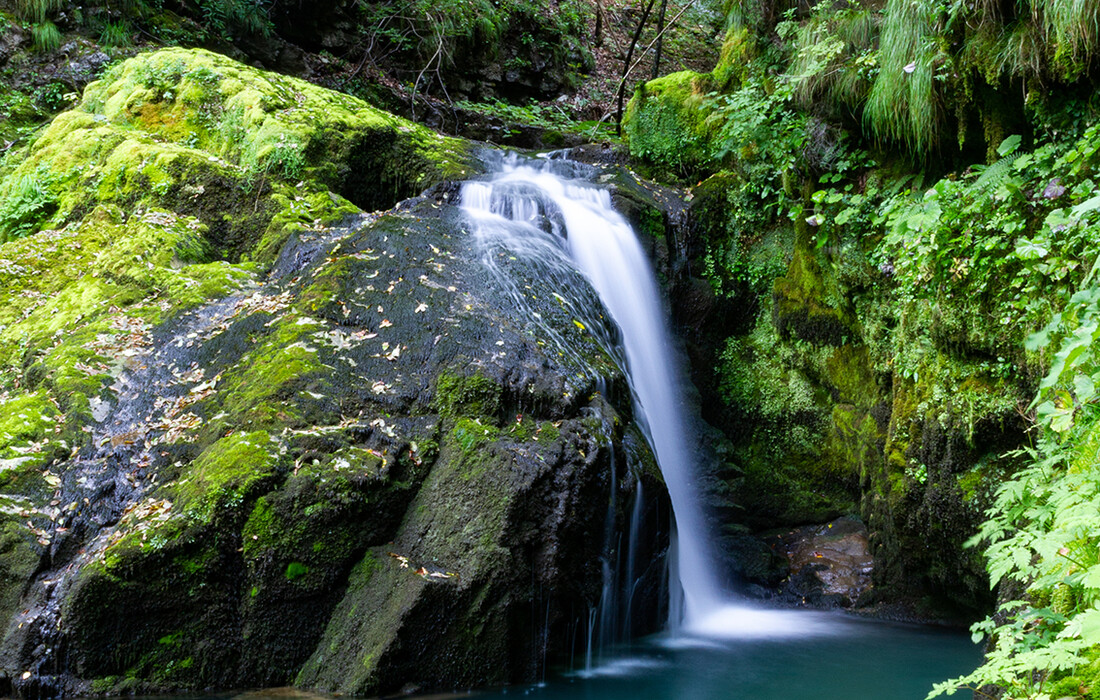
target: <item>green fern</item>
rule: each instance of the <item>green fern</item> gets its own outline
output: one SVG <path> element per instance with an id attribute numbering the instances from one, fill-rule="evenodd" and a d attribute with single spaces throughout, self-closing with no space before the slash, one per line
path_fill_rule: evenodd
<path id="1" fill-rule="evenodd" d="M 975 180 L 972 187 L 977 191 L 994 190 L 1006 181 L 1012 174 L 1012 164 L 1016 156 L 1009 155 L 1001 158 L 989 166 L 980 169 L 980 174 Z"/>
<path id="2" fill-rule="evenodd" d="M 16 179 L 0 199 L 0 244 L 34 233 L 41 225 L 57 208 L 56 198 L 45 184 L 36 175 L 25 175 Z"/>

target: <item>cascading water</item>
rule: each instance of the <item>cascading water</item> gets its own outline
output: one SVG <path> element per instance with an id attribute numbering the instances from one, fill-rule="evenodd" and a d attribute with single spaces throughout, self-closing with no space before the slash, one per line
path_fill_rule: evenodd
<path id="1" fill-rule="evenodd" d="M 676 589 L 683 592 L 682 620 L 670 615 L 670 625 L 698 623 L 722 607 L 724 597 L 712 564 L 714 560 L 695 485 L 696 477 L 676 369 L 656 283 L 642 248 L 628 222 L 612 208 L 609 192 L 578 178 L 577 164 L 562 161 L 520 162 L 513 155 L 491 182 L 467 182 L 462 189 L 462 205 L 475 222 L 475 232 L 485 251 L 500 246 L 532 258 L 551 271 L 573 265 L 587 277 L 620 330 L 622 355 L 636 405 L 638 418 L 660 465 L 673 507 L 677 534 L 675 571 L 670 580 L 674 598 L 670 609 L 677 610 Z"/>

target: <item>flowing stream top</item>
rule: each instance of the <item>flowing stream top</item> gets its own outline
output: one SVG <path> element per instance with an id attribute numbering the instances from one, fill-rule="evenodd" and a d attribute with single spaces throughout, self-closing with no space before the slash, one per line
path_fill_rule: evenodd
<path id="1" fill-rule="evenodd" d="M 578 164 L 558 160 L 522 161 L 511 155 L 492 180 L 466 183 L 462 190 L 462 205 L 476 223 L 475 233 L 484 245 L 502 245 L 523 255 L 542 256 L 544 265 L 559 266 L 565 255 L 588 278 L 618 327 L 625 364 L 641 424 L 658 460 L 672 503 L 677 531 L 676 549 L 678 558 L 675 575 L 684 594 L 683 622 L 691 624 L 705 618 L 722 605 L 723 596 L 715 574 L 710 542 L 704 524 L 692 456 L 695 452 L 684 419 L 683 398 L 656 282 L 648 260 L 630 225 L 613 209 L 609 192 L 580 179 Z M 674 626 L 682 620 L 670 620 Z"/>

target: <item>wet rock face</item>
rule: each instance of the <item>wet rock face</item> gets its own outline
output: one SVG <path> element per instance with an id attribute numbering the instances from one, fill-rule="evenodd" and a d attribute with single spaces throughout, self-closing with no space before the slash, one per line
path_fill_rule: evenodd
<path id="1" fill-rule="evenodd" d="M 391 692 L 415 682 L 422 690 L 532 680 L 548 661 L 572 648 L 576 615 L 600 601 L 605 526 L 622 529 L 639 478 L 646 482 L 645 561 L 661 561 L 661 484 L 630 417 L 630 389 L 610 358 L 554 296 L 564 290 L 532 275 L 516 282 L 532 296 L 523 312 L 484 269 L 450 184 L 384 213 L 356 214 L 336 227 L 321 224 L 356 209 L 327 189 L 349 183 L 393 197 L 395 182 L 346 160 L 337 172 L 311 150 L 295 184 L 270 168 L 271 189 L 225 187 L 197 212 L 213 186 L 187 182 L 189 163 L 205 161 L 231 179 L 245 176 L 237 154 L 218 141 L 161 128 L 169 111 L 187 114 L 191 104 L 138 86 L 188 75 L 209 87 L 232 85 L 221 59 L 173 53 L 155 62 L 120 69 L 117 89 L 101 84 L 94 95 L 130 94 L 126 129 L 86 110 L 67 114 L 31 151 L 35 165 L 65 162 L 72 191 L 38 231 L 0 246 L 0 362 L 14 371 L 0 373 L 0 538 L 1 690 L 29 697 L 288 684 L 359 694 Z M 85 188 L 83 159 L 107 174 L 126 150 L 166 159 L 164 187 L 136 187 L 123 209 L 117 190 Z M 275 237 L 240 236 L 232 262 L 213 255 L 236 229 L 215 227 L 218 218 L 240 222 L 265 207 L 280 208 L 286 224 Z M 371 114 L 374 133 L 412 139 L 425 159 L 441 141 L 389 117 Z M 280 93 L 298 88 L 234 66 L 232 78 Z M 282 108 L 260 100 L 272 120 L 300 118 L 302 91 Z M 531 310 L 572 348 L 564 352 L 544 338 Z M 80 144 L 82 128 L 108 139 L 83 151 L 58 144 Z M 654 565 L 637 589 L 655 597 L 661 568 Z M 576 303 L 597 303 L 578 276 Z M 635 609 L 655 610 L 657 605 L 635 598 Z"/>
<path id="2" fill-rule="evenodd" d="M 766 539 L 773 550 L 782 553 L 789 563 L 789 575 L 782 583 L 780 596 L 798 603 L 819 607 L 853 607 L 872 587 L 873 560 L 866 526 L 856 518 L 842 517 L 826 524 L 801 527 Z"/>
<path id="3" fill-rule="evenodd" d="M 564 647 L 569 615 L 599 600 L 599 542 L 610 489 L 621 489 L 624 504 L 637 476 L 609 484 L 609 461 L 629 420 L 597 390 L 597 377 L 607 377 L 620 397 L 630 396 L 609 359 L 570 322 L 586 363 L 569 365 L 541 348 L 529 319 L 517 318 L 487 284 L 457 211 L 423 199 L 398 212 L 308 241 L 294 241 L 283 257 L 306 262 L 303 269 L 265 280 L 150 333 L 140 360 L 102 400 L 110 405 L 92 427 L 97 443 L 51 468 L 63 476 L 56 501 L 87 504 L 51 529 L 75 532 L 75 543 L 49 558 L 9 630 L 3 657 L 10 674 L 32 670 L 30 679 L 76 690 L 83 680 L 99 679 L 96 689 L 261 685 L 294 681 L 310 687 L 359 694 L 390 691 L 414 680 L 424 688 L 516 681 L 532 677 L 548 651 Z M 563 314 L 547 305 L 544 318 Z M 530 618 L 537 597 L 541 613 Z"/>

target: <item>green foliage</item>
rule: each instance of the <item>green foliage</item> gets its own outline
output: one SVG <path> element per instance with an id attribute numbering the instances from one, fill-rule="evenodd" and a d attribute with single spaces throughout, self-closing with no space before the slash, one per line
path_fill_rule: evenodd
<path id="1" fill-rule="evenodd" d="M 833 3 L 819 3 L 815 5 L 810 18 L 801 23 L 789 22 L 780 25 L 780 32 L 793 39 L 795 47 L 789 70 L 789 77 L 799 104 L 807 108 L 822 102 L 827 105 L 850 105 L 861 104 L 866 100 L 872 79 L 877 72 L 878 57 L 875 51 L 875 45 L 883 15 L 851 0 L 837 10 Z"/>
<path id="2" fill-rule="evenodd" d="M 774 208 L 761 201 L 751 187 L 742 186 L 739 178 L 730 186 L 724 186 L 727 181 L 720 173 L 696 189 L 696 198 L 700 203 L 693 208 L 693 215 L 708 232 L 703 274 L 716 294 L 729 297 L 746 293 L 761 295 L 769 292 L 773 280 L 783 275 L 787 267 L 792 237 L 788 226 L 774 220 Z M 712 192 L 700 191 L 704 187 Z"/>
<path id="3" fill-rule="evenodd" d="M 359 1 L 360 21 L 381 55 L 401 57 L 405 63 L 418 67 L 414 88 L 428 87 L 421 83 L 439 71 L 464 69 L 459 58 L 472 54 L 498 57 L 502 37 L 511 32 L 520 47 L 529 47 L 535 55 L 555 57 L 555 62 L 565 64 L 568 57 L 584 54 L 586 50 L 579 39 L 585 35 L 585 6 L 577 0 L 558 0 L 550 5 L 532 0 L 385 0 L 374 2 Z M 533 69 L 525 51 L 521 50 L 506 61 L 505 69 Z"/>
<path id="4" fill-rule="evenodd" d="M 229 39 L 234 35 L 254 35 L 269 36 L 274 28 L 268 14 L 272 0 L 199 0 L 199 5 L 206 24 L 210 30 Z"/>
<path id="5" fill-rule="evenodd" d="M 58 112 L 70 106 L 77 99 L 77 95 L 69 92 L 68 86 L 61 82 L 54 81 L 41 85 L 34 90 L 32 96 L 34 103 L 42 110 L 48 112 Z"/>
<path id="6" fill-rule="evenodd" d="M 623 122 L 623 134 L 633 156 L 654 166 L 660 171 L 676 178 L 693 178 L 713 167 L 715 161 L 712 142 L 713 130 L 717 121 L 711 118 L 713 106 L 709 97 L 713 87 L 711 76 L 684 71 L 671 74 L 645 84 L 639 88 L 626 107 Z"/>
<path id="7" fill-rule="evenodd" d="M 54 51 L 60 48 L 62 37 L 60 32 L 53 22 L 48 20 L 36 23 L 31 26 L 31 32 L 35 47 L 42 51 Z"/>
<path id="8" fill-rule="evenodd" d="M 987 263 L 989 276 L 1001 275 L 1012 281 L 1008 287 L 1034 283 L 1031 266 L 1046 266 L 1039 276 L 1053 279 L 1047 302 L 1058 310 L 1047 324 L 1027 338 L 1026 349 L 1048 359 L 1049 367 L 1033 403 L 1038 438 L 1035 445 L 1015 453 L 1029 464 L 998 488 L 996 499 L 972 544 L 984 544 L 991 584 L 1016 593 L 997 613 L 972 627 L 976 640 L 988 634 L 991 640 L 985 663 L 971 674 L 937 685 L 931 696 L 992 684 L 1004 688 L 1008 698 L 1050 698 L 1050 687 L 1076 689 L 1085 685 L 1078 673 L 1096 674 L 1089 663 L 1100 641 L 1100 475 L 1100 410 L 1096 388 L 1100 373 L 1100 288 L 1095 277 L 1100 253 L 1100 233 L 1095 216 L 1100 207 L 1090 175 L 1098 131 L 1092 127 L 1080 141 L 1056 154 L 1050 146 L 1016 157 L 1011 169 L 1000 168 L 985 184 L 1003 195 L 1028 183 L 1012 181 L 1035 166 L 1045 176 L 1062 175 L 1044 190 L 1048 195 L 1083 177 L 1062 207 L 1030 207 L 1031 218 L 1009 232 L 1015 234 Z M 912 216 L 944 218 L 928 198 Z M 1000 152 L 1013 158 L 1018 139 L 1003 143 Z M 1028 327 L 1034 319 L 1027 315 L 1013 322 Z M 1005 268 L 996 257 L 1012 259 L 1011 268 Z M 1079 289 L 1065 301 L 1065 292 Z"/>
<path id="9" fill-rule="evenodd" d="M 17 16 L 35 24 L 40 24 L 45 23 L 50 15 L 55 12 L 60 10 L 64 4 L 63 0 L 16 0 L 15 4 L 15 8 Z"/>
<path id="10" fill-rule="evenodd" d="M 1061 99 L 1053 85 L 1083 83 L 1100 47 L 1100 4 L 1093 0 L 1028 0 L 1007 4 L 953 0 L 886 0 L 885 6 L 857 1 L 818 3 L 809 10 L 791 7 L 782 0 L 733 0 L 728 4 L 732 26 L 754 29 L 760 39 L 774 33 L 780 52 L 755 71 L 779 71 L 793 87 L 799 104 L 816 113 L 864 125 L 866 133 L 883 144 L 898 145 L 917 160 L 927 159 L 955 136 L 962 147 L 979 125 L 987 145 L 993 147 L 1003 138 L 1004 121 L 1026 110 L 1048 112 L 1047 104 Z M 1008 89 L 1009 83 L 1027 88 L 1023 93 Z"/>
<path id="11" fill-rule="evenodd" d="M 100 35 L 100 42 L 106 46 L 119 47 L 128 46 L 132 44 L 132 28 L 125 22 L 110 22 L 105 25 Z"/>
<path id="12" fill-rule="evenodd" d="M 807 116 L 790 109 L 791 92 L 785 84 L 771 91 L 765 89 L 764 84 L 755 80 L 747 83 L 738 90 L 728 95 L 711 94 L 714 110 L 710 119 L 718 124 L 714 145 L 714 159 L 718 161 L 732 159 L 748 181 L 762 186 L 756 194 L 764 201 L 774 201 L 773 195 L 783 196 L 784 192 L 784 181 L 790 182 L 790 174 L 799 167 L 807 137 Z"/>
<path id="13" fill-rule="evenodd" d="M 876 136 L 901 141 L 915 154 L 926 155 L 936 147 L 941 122 L 939 97 L 934 83 L 944 80 L 949 66 L 949 59 L 941 48 L 938 4 L 931 2 L 913 2 L 909 0 L 888 0 L 877 59 L 877 73 L 866 105 L 865 118 Z"/>
<path id="14" fill-rule="evenodd" d="M 57 209 L 57 199 L 46 183 L 46 177 L 39 172 L 20 176 L 12 181 L 0 201 L 0 244 L 35 232 L 39 227 Z"/>
<path id="15" fill-rule="evenodd" d="M 567 111 L 556 104 L 544 104 L 534 103 L 526 105 L 507 103 L 494 98 L 483 102 L 459 101 L 455 103 L 456 107 L 503 120 L 508 125 L 530 125 L 549 131 L 557 131 L 587 134 L 589 138 L 607 139 L 612 140 L 616 139 L 614 125 L 605 122 L 587 121 L 578 121 Z"/>
<path id="16" fill-rule="evenodd" d="M 971 627 L 976 641 L 989 634 L 992 641 L 984 664 L 972 673 L 937 685 L 930 698 L 960 687 L 975 689 L 991 683 L 1005 689 L 1007 698 L 1049 698 L 1046 685 L 1072 674 L 1085 663 L 1085 654 L 1100 642 L 1100 561 L 1098 557 L 1100 510 L 1097 498 L 1100 493 L 1100 468 L 1093 460 L 1080 461 L 1081 447 L 1095 447 L 1098 414 L 1093 410 L 1087 425 L 1079 424 L 1070 439 L 1060 442 L 1051 428 L 1057 420 L 1039 419 L 1043 433 L 1036 448 L 1022 451 L 1032 464 L 999 487 L 995 502 L 973 543 L 984 542 L 992 585 L 1011 582 L 1024 594 L 1001 605 L 998 618 L 988 618 Z"/>
<path id="17" fill-rule="evenodd" d="M 942 309 L 950 306 L 960 310 L 957 319 L 943 318 L 942 332 L 963 338 L 995 354 L 1015 353 L 1027 334 L 1042 327 L 1089 272 L 1088 265 L 1100 255 L 1100 225 L 1095 212 L 1100 206 L 1085 200 L 1094 192 L 1091 163 L 1100 145 L 1100 130 L 1093 128 L 1080 140 L 1070 146 L 1048 144 L 1026 154 L 1016 151 L 1020 139 L 1007 139 L 1001 149 L 1005 157 L 992 166 L 974 168 L 962 178 L 941 180 L 919 198 L 895 197 L 884 204 L 881 211 L 888 230 L 875 262 L 893 269 L 902 303 L 925 304 Z M 989 319 L 990 323 L 976 324 L 974 318 Z"/>

